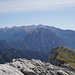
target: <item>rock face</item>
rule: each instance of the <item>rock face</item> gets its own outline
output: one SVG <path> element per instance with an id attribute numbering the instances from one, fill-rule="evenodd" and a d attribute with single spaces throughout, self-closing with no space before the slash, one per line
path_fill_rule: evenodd
<path id="1" fill-rule="evenodd" d="M 54 65 L 67 67 L 68 68 L 71 70 L 74 70 L 75 72 L 75 50 L 69 48 L 64 46 L 58 46 L 54 48 L 53 48 L 50 53 L 48 60 L 48 62 L 49 62 Z"/>
<path id="2" fill-rule="evenodd" d="M 24 74 L 14 67 L 13 67 L 8 64 L 0 64 L 0 75 L 24 75 Z"/>
<path id="3" fill-rule="evenodd" d="M 0 75 L 75 75 L 75 73 L 74 73 L 71 71 L 70 71 L 67 69 L 63 67 L 55 66 L 49 63 L 41 62 L 43 61 L 33 59 L 29 60 L 25 59 L 26 58 L 22 59 L 21 58 L 19 59 L 13 59 L 12 62 L 4 64 L 0 64 Z"/>

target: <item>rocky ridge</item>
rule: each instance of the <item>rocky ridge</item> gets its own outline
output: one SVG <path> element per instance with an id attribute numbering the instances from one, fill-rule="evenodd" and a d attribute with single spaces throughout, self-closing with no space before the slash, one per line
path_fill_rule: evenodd
<path id="1" fill-rule="evenodd" d="M 13 59 L 12 62 L 3 64 L 0 64 L 0 75 L 75 75 L 75 73 L 74 73 L 71 71 L 63 67 L 55 66 L 49 63 L 41 62 L 43 61 L 33 59 L 29 60 L 25 59 L 26 58 L 22 59 L 21 58 L 17 59 Z"/>
<path id="2" fill-rule="evenodd" d="M 64 46 L 58 46 L 54 48 L 50 51 L 50 52 L 49 56 L 48 61 L 49 62 L 54 65 L 59 66 L 65 67 L 69 69 L 70 70 L 75 72 L 75 50 L 72 49 Z"/>

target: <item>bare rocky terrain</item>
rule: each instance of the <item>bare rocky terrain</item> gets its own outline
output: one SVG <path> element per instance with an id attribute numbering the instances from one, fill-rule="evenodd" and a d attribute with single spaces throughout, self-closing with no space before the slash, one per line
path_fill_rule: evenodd
<path id="1" fill-rule="evenodd" d="M 25 59 L 18 58 L 20 59 L 13 59 L 12 62 L 4 64 L 0 64 L 0 75 L 75 75 L 75 73 L 63 67 L 55 66 L 49 63 L 46 63 L 39 60 L 34 59 L 28 60 L 24 58 Z"/>

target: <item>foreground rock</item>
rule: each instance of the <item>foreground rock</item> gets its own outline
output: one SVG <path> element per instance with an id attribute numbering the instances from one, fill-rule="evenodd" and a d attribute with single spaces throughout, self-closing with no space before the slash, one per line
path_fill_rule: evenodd
<path id="1" fill-rule="evenodd" d="M 33 60 L 28 60 L 24 58 L 25 59 L 20 59 L 22 58 L 18 59 L 13 59 L 13 61 L 9 63 L 4 64 L 0 64 L 0 75 L 75 75 L 75 73 L 74 73 L 71 71 L 70 71 L 67 69 L 63 67 L 55 66 L 49 63 L 46 63 L 39 60 L 31 59 Z"/>
<path id="2" fill-rule="evenodd" d="M 0 64 L 0 75 L 25 75 L 23 73 L 14 67 L 13 67 L 8 64 Z"/>

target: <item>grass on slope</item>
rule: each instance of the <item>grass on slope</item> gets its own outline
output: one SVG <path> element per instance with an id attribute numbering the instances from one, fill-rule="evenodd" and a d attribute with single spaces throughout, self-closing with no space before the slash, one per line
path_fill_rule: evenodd
<path id="1" fill-rule="evenodd" d="M 73 52 L 69 50 L 63 49 L 65 50 L 61 49 L 58 49 L 59 55 L 58 53 L 57 59 L 61 60 L 65 62 L 70 65 L 70 66 L 75 67 L 75 54 L 73 54 Z"/>

